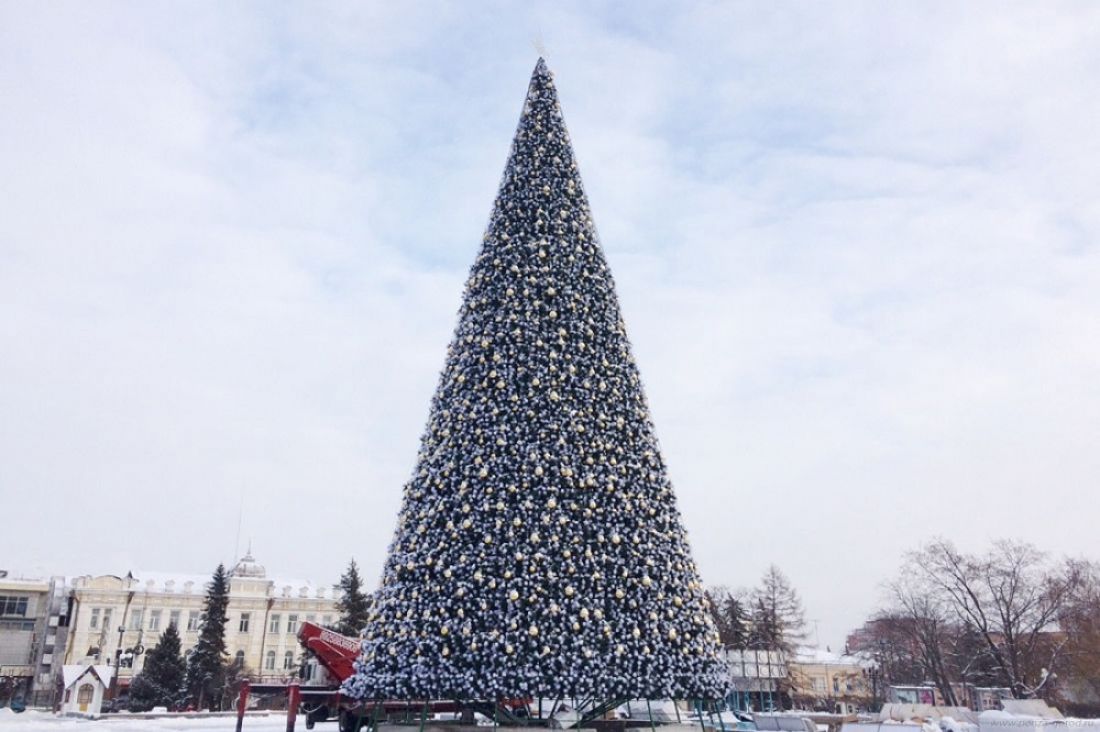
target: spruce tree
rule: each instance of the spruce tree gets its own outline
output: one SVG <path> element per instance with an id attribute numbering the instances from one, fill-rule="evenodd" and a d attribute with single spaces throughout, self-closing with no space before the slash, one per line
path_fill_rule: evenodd
<path id="1" fill-rule="evenodd" d="M 748 646 L 748 634 L 749 618 L 740 599 L 725 587 L 716 587 L 706 592 L 709 609 L 718 631 L 720 641 L 723 646 L 741 650 Z"/>
<path id="2" fill-rule="evenodd" d="M 225 682 L 225 661 L 226 657 L 225 630 L 229 597 L 229 586 L 228 577 L 223 564 L 219 564 L 207 589 L 199 637 L 197 644 L 188 658 L 186 680 L 187 688 L 197 707 L 214 709 L 219 705 L 221 693 Z"/>
<path id="3" fill-rule="evenodd" d="M 340 599 L 334 604 L 340 614 L 340 618 L 335 630 L 345 635 L 358 636 L 368 622 L 370 610 L 370 598 L 363 592 L 361 579 L 356 562 L 352 558 L 345 573 L 340 578 L 339 586 L 342 592 Z"/>
<path id="4" fill-rule="evenodd" d="M 773 609 L 761 598 L 757 598 L 753 604 L 751 619 L 751 627 L 748 638 L 749 647 L 758 650 L 788 650 L 782 647 L 782 639 L 778 621 Z"/>
<path id="5" fill-rule="evenodd" d="M 600 246 L 550 73 L 541 58 L 536 65 L 487 231 L 468 278 L 459 320 L 431 407 L 414 474 L 405 487 L 401 511 L 355 674 L 343 688 L 351 697 L 495 699 L 527 695 L 615 698 L 716 698 L 727 683 L 715 626 L 703 603 L 704 595 L 656 437 L 606 260 Z"/>
<path id="6" fill-rule="evenodd" d="M 184 689 L 187 666 L 180 652 L 181 647 L 180 636 L 174 623 L 168 625 L 155 647 L 148 652 L 142 672 L 135 677 L 130 687 L 129 698 L 129 709 L 135 712 L 147 711 L 156 706 L 172 706 L 178 701 Z"/>
<path id="7" fill-rule="evenodd" d="M 729 645 L 741 649 L 747 648 L 749 643 L 749 624 L 751 620 L 748 612 L 745 608 L 745 603 L 731 593 L 726 600 L 726 617 L 729 622 Z"/>
<path id="8" fill-rule="evenodd" d="M 723 605 L 723 613 L 728 626 L 728 636 L 724 643 L 733 648 L 742 650 L 748 647 L 748 633 L 749 617 L 740 599 L 731 593 L 726 596 Z"/>

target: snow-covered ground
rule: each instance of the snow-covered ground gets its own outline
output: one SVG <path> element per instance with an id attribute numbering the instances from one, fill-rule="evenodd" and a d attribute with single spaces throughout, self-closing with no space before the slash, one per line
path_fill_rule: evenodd
<path id="1" fill-rule="evenodd" d="M 235 716 L 225 716 L 189 718 L 137 718 L 124 714 L 105 715 L 95 720 L 56 716 L 50 713 L 29 710 L 18 715 L 6 707 L 0 710 L 0 732 L 143 732 L 147 730 L 152 732 L 232 732 L 235 728 Z M 265 716 L 248 716 L 244 721 L 243 732 L 284 732 L 286 728 L 286 714 L 274 712 Z M 336 724 L 320 725 L 316 729 L 336 731 Z M 305 718 L 300 716 L 295 729 L 305 730 Z"/>

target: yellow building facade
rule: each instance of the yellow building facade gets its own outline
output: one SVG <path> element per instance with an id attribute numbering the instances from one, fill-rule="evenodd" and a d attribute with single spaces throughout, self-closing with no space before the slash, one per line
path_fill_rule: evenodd
<path id="1" fill-rule="evenodd" d="M 868 664 L 857 657 L 833 653 L 827 650 L 815 649 L 800 649 L 793 661 L 788 663 L 792 700 L 796 708 L 841 714 L 850 714 L 867 709 L 873 701 L 872 683 L 867 673 Z"/>
<path id="2" fill-rule="evenodd" d="M 142 668 L 146 650 L 153 648 L 168 625 L 175 623 L 180 634 L 182 650 L 186 655 L 198 641 L 204 597 L 211 576 L 193 576 L 141 571 L 123 577 L 108 575 L 79 577 L 72 580 L 70 624 L 65 664 L 110 663 L 120 662 L 118 683 L 123 689 Z M 305 581 L 268 578 L 265 569 L 248 553 L 229 572 L 230 589 L 225 638 L 229 659 L 243 665 L 254 679 L 268 682 L 285 680 L 297 672 L 303 656 L 296 635 L 301 623 L 309 621 L 329 626 L 339 617 L 335 605 L 340 595 L 334 586 L 316 585 Z"/>

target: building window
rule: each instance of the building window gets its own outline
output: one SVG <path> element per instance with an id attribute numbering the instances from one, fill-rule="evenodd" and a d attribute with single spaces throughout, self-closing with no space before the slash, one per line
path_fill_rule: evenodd
<path id="1" fill-rule="evenodd" d="M 190 611 L 188 615 L 187 630 L 190 631 L 194 631 L 199 629 L 200 621 L 200 613 L 196 611 Z"/>
<path id="2" fill-rule="evenodd" d="M 278 633 L 280 629 L 281 623 L 281 614 L 271 614 L 270 621 L 268 631 L 271 633 Z"/>
<path id="3" fill-rule="evenodd" d="M 132 611 L 130 622 L 130 630 L 141 630 L 143 622 L 143 609 L 136 609 Z"/>
<path id="4" fill-rule="evenodd" d="M 176 626 L 177 630 L 179 629 L 181 612 L 180 610 L 171 610 L 169 617 L 169 624 Z"/>
<path id="5" fill-rule="evenodd" d="M 249 632 L 250 624 L 250 613 L 242 613 L 240 617 L 238 630 L 242 633 L 246 633 Z"/>
<path id="6" fill-rule="evenodd" d="M 819 677 L 813 677 L 813 687 L 815 691 L 825 691 L 826 687 L 825 680 Z"/>
<path id="7" fill-rule="evenodd" d="M 327 628 L 332 626 L 332 616 L 327 614 L 322 617 L 322 625 Z"/>
<path id="8" fill-rule="evenodd" d="M 162 615 L 162 611 L 159 609 L 155 609 L 150 612 L 149 630 L 156 631 L 160 629 Z"/>
<path id="9" fill-rule="evenodd" d="M 99 627 L 101 608 L 92 608 L 91 611 L 89 626 L 90 629 L 98 629 Z"/>
<path id="10" fill-rule="evenodd" d="M 283 666 L 284 670 L 289 670 L 294 668 L 294 656 L 293 651 L 287 650 L 284 655 L 284 664 Z"/>
<path id="11" fill-rule="evenodd" d="M 309 623 L 315 623 L 316 618 L 315 614 L 310 613 L 305 615 L 305 621 Z"/>
<path id="12" fill-rule="evenodd" d="M 245 652 L 242 650 L 238 650 L 235 655 L 234 665 L 238 668 L 243 668 L 245 661 Z"/>
<path id="13" fill-rule="evenodd" d="M 102 615 L 102 627 L 104 631 L 111 630 L 112 608 L 104 608 Z"/>
<path id="14" fill-rule="evenodd" d="M 833 691 L 838 694 L 840 689 L 839 688 L 839 679 L 838 679 L 834 677 L 833 682 Z"/>
<path id="15" fill-rule="evenodd" d="M 0 615 L 25 617 L 27 610 L 27 597 L 5 596 L 0 596 Z"/>
<path id="16" fill-rule="evenodd" d="M 266 655 L 266 659 L 265 668 L 268 670 L 275 670 L 276 658 L 276 654 L 274 650 L 269 650 Z"/>
<path id="17" fill-rule="evenodd" d="M 34 620 L 0 620 L 0 630 L 30 631 L 34 631 L 36 623 Z"/>
<path id="18" fill-rule="evenodd" d="M 298 614 L 289 614 L 287 620 L 287 633 L 292 634 L 296 633 L 298 628 Z"/>

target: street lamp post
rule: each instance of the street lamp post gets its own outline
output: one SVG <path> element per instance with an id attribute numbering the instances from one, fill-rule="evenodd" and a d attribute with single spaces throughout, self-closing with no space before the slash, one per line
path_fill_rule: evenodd
<path id="1" fill-rule="evenodd" d="M 109 696 L 111 700 L 117 698 L 119 683 L 119 678 L 122 652 L 123 638 L 125 631 L 124 625 L 120 625 L 118 628 L 119 637 L 115 653 L 115 663 L 114 672 L 111 679 Z"/>

